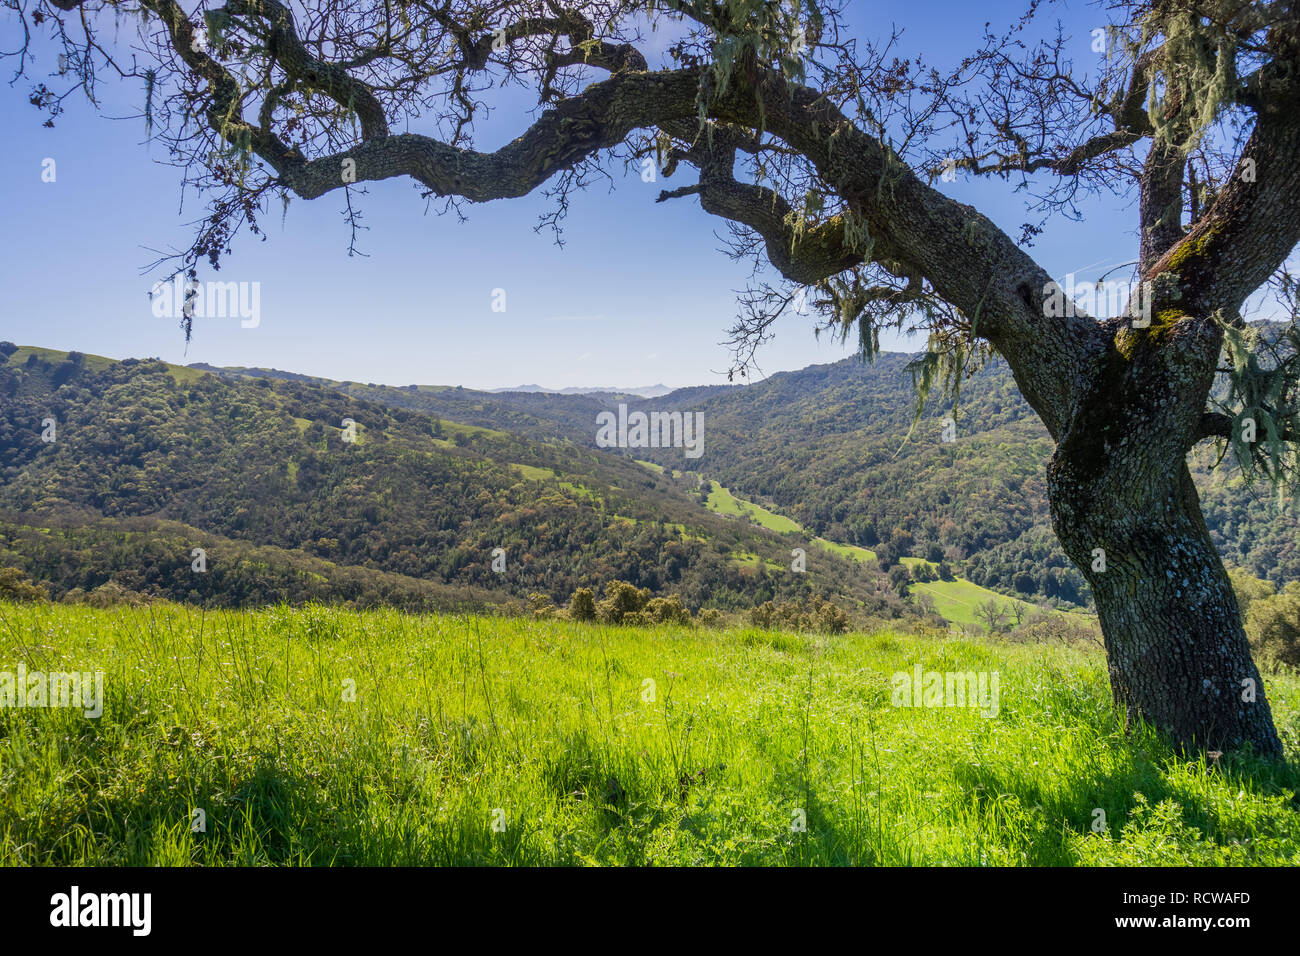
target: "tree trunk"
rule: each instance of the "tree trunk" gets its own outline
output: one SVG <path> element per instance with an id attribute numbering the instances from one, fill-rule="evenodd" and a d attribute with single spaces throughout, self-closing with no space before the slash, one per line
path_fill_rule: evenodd
<path id="1" fill-rule="evenodd" d="M 1113 696 L 1129 720 L 1143 719 L 1170 735 L 1179 749 L 1231 751 L 1248 747 L 1265 758 L 1281 757 L 1282 748 L 1242 624 L 1235 594 L 1206 527 L 1190 472 L 1181 457 L 1164 468 L 1140 451 L 1126 455 L 1107 445 L 1085 454 L 1079 442 L 1062 442 L 1049 468 L 1049 492 L 1055 529 L 1065 549 L 1091 584 L 1104 637 Z"/>

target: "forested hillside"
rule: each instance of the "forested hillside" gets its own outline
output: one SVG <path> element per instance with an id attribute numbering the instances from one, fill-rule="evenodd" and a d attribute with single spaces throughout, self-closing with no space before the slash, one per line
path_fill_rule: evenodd
<path id="1" fill-rule="evenodd" d="M 887 353 L 871 366 L 852 360 L 775 375 L 755 385 L 687 388 L 650 400 L 615 393 L 569 395 L 333 382 L 275 370 L 189 368 L 8 347 L 0 373 L 0 506 L 10 510 L 8 536 L 23 538 L 12 515 L 59 514 L 59 525 L 93 537 L 110 533 L 99 519 L 159 518 L 225 539 L 273 548 L 282 565 L 308 560 L 399 576 L 339 590 L 340 599 L 428 607 L 525 598 L 534 591 L 561 603 L 577 588 L 622 579 L 658 594 L 677 593 L 690 608 L 747 609 L 768 600 L 821 594 L 860 614 L 887 617 L 910 612 L 883 574 L 904 556 L 943 562 L 974 583 L 1029 601 L 1088 606 L 1090 594 L 1052 534 L 1044 484 L 1051 440 L 1023 401 L 1004 365 L 994 361 L 963 387 L 956 402 L 934 399 L 916 426 L 909 356 Z M 1276 584 L 1300 579 L 1300 531 L 1293 516 L 1222 468 L 1211 473 L 1211 448 L 1197 472 L 1207 520 L 1226 560 Z M 594 449 L 596 415 L 621 403 L 632 409 L 703 412 L 704 454 L 692 460 L 680 448 Z M 115 568 L 47 540 L 38 558 L 28 536 L 27 563 L 59 591 L 140 577 L 120 551 Z M 794 520 L 806 533 L 785 535 L 703 509 L 711 480 Z M 206 589 L 146 576 L 144 589 L 233 605 L 260 600 L 268 588 L 246 581 Z M 819 550 L 814 574 L 791 574 L 790 550 L 818 537 L 875 551 L 884 568 Z M 297 599 L 323 590 L 302 566 L 273 591 Z M 56 420 L 57 441 L 41 442 L 41 421 Z M 492 571 L 493 548 L 505 548 L 506 572 Z M 356 442 L 345 442 L 344 419 L 353 419 Z M 476 598 L 434 589 L 475 589 Z"/>
<path id="2" fill-rule="evenodd" d="M 688 404 L 706 415 L 707 450 L 698 467 L 740 493 L 769 502 L 826 538 L 933 559 L 941 554 L 974 583 L 1030 598 L 1089 603 L 1086 583 L 1062 553 L 1051 528 L 1044 472 L 1053 447 L 1049 435 L 1020 395 L 1006 365 L 996 360 L 961 387 L 957 402 L 934 400 L 913 430 L 914 394 L 907 356 L 887 354 L 870 366 L 851 360 L 778 375 L 748 388 L 705 395 Z M 1300 579 L 1300 529 L 1294 507 L 1281 511 L 1268 492 L 1245 486 L 1229 460 L 1214 471 L 1215 450 L 1208 444 L 1199 448 L 1194 472 L 1210 532 L 1225 559 L 1277 584 Z M 953 442 L 943 442 L 943 419 L 952 416 Z M 647 456 L 666 464 L 674 455 L 660 450 Z"/>
<path id="3" fill-rule="evenodd" d="M 705 418 L 704 455 L 687 460 L 680 449 L 635 449 L 625 454 L 716 481 L 793 519 L 824 538 L 874 549 L 888 561 L 900 555 L 944 559 L 972 582 L 1029 600 L 1090 605 L 1087 585 L 1059 548 L 1051 527 L 1043 473 L 1053 445 L 1044 428 L 1022 398 L 1006 365 L 996 359 L 961 387 L 956 403 L 934 396 L 914 429 L 915 397 L 909 356 L 887 352 L 871 365 L 852 359 L 777 375 L 748 386 L 690 387 L 650 401 L 627 395 L 574 396 L 526 393 L 488 393 L 460 388 L 337 383 L 351 395 L 546 440 L 560 437 L 592 445 L 599 413 L 625 402 L 630 409 L 703 411 Z M 1267 493 L 1245 486 L 1227 462 L 1213 472 L 1214 449 L 1205 446 L 1194 469 L 1207 522 L 1224 559 L 1276 584 L 1300 579 L 1300 530 L 1294 510 L 1280 511 Z M 953 418 L 953 442 L 943 442 L 943 420 Z M 284 374 L 248 369 L 245 374 Z"/>
<path id="4" fill-rule="evenodd" d="M 0 524 L 0 557 L 50 585 L 55 597 L 75 587 L 88 591 L 112 581 L 139 592 L 226 606 L 307 597 L 427 606 L 465 603 L 484 596 L 522 601 L 535 591 L 561 603 L 577 588 L 621 579 L 659 594 L 677 593 L 689 608 L 748 609 L 765 601 L 821 595 L 855 615 L 888 618 L 912 613 L 875 567 L 822 551 L 806 575 L 790 571 L 791 542 L 770 531 L 712 514 L 700 505 L 694 479 L 659 475 L 632 461 L 556 438 L 540 440 L 358 399 L 308 379 L 225 378 L 152 360 L 121 361 L 7 346 L 0 379 L 0 507 L 10 512 Z M 191 571 L 191 549 L 212 547 L 210 578 Z M 256 580 L 258 560 L 274 569 L 275 588 Z M 359 578 L 343 567 L 396 576 Z M 250 544 L 275 549 L 260 555 L 247 551 Z M 144 519 L 170 523 L 150 530 Z"/>

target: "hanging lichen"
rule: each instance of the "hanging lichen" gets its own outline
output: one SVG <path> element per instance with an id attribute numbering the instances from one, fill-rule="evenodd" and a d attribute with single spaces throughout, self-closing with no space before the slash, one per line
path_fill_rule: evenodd
<path id="1" fill-rule="evenodd" d="M 216 10 L 205 11 L 203 15 L 209 45 L 214 52 L 223 48 L 226 44 L 225 33 L 231 23 L 231 15 L 224 7 Z"/>
<path id="2" fill-rule="evenodd" d="M 726 0 L 716 5 L 684 4 L 677 0 L 665 0 L 663 7 L 672 11 L 691 6 L 693 16 L 709 24 L 713 34 L 709 67 L 702 77 L 697 97 L 697 109 L 700 128 L 704 128 L 709 106 L 729 91 L 736 67 L 751 57 L 761 64 L 774 64 L 787 79 L 797 83 L 806 81 L 807 60 L 814 48 L 810 38 L 820 34 L 823 16 L 815 0 L 793 0 L 779 4 L 765 0 Z M 651 2 L 646 11 L 652 15 L 659 5 Z"/>
<path id="3" fill-rule="evenodd" d="M 1213 404 L 1233 421 L 1227 443 L 1248 484 L 1262 479 L 1276 491 L 1278 507 L 1284 506 L 1288 496 L 1300 491 L 1300 465 L 1295 444 L 1285 437 L 1300 435 L 1300 330 L 1294 322 L 1280 329 L 1275 325 L 1242 326 L 1216 318 L 1224 333 L 1223 353 L 1227 361 L 1226 394 Z"/>
<path id="4" fill-rule="evenodd" d="M 144 115 L 146 126 L 147 139 L 152 139 L 153 119 L 152 102 L 156 75 L 154 69 L 150 69 L 145 72 L 145 94 Z"/>
<path id="5" fill-rule="evenodd" d="M 859 256 L 865 261 L 870 261 L 874 247 L 874 240 L 871 236 L 866 218 L 851 208 L 845 210 L 841 215 L 843 219 L 843 245 L 845 250 Z"/>
<path id="6" fill-rule="evenodd" d="M 1231 103 L 1237 86 L 1235 37 L 1213 25 L 1213 11 L 1201 11 L 1198 15 L 1184 10 L 1167 11 L 1162 7 L 1158 14 L 1152 13 L 1142 24 L 1145 39 L 1157 38 L 1162 41 L 1152 80 L 1148 87 L 1147 112 L 1158 140 L 1176 146 L 1186 155 L 1193 151 L 1227 105 Z"/>
<path id="7" fill-rule="evenodd" d="M 941 400 L 951 400 L 954 418 L 957 410 L 962 382 L 984 366 L 993 353 L 986 343 L 954 335 L 940 335 L 936 333 L 931 335 L 927 344 L 927 351 L 905 366 L 912 378 L 915 400 L 911 424 L 902 445 L 908 442 L 922 418 L 927 403 L 937 384 Z"/>

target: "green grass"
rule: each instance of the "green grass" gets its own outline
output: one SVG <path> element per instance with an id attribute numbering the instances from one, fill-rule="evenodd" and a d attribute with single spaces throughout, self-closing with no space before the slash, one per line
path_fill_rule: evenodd
<path id="1" fill-rule="evenodd" d="M 212 374 L 206 371 L 168 363 L 168 369 L 171 376 L 177 383 L 183 385 L 194 384 L 207 375 Z"/>
<path id="2" fill-rule="evenodd" d="M 16 351 L 8 357 L 7 363 L 15 366 L 25 364 L 31 356 L 35 356 L 39 361 L 49 364 L 59 364 L 67 360 L 69 352 L 45 348 L 28 346 L 19 346 Z M 101 371 L 112 366 L 117 360 L 88 353 L 82 353 L 85 366 L 95 371 Z"/>
<path id="3" fill-rule="evenodd" d="M 743 550 L 733 550 L 728 557 L 732 563 L 742 566 L 757 569 L 764 566 L 771 571 L 780 572 L 784 571 L 786 567 L 783 563 L 764 558 L 759 555 Z"/>
<path id="4" fill-rule="evenodd" d="M 549 481 L 558 477 L 556 472 L 552 469 L 515 463 L 511 463 L 510 467 L 521 473 L 524 478 L 534 481 Z"/>
<path id="5" fill-rule="evenodd" d="M 925 583 L 913 582 L 910 588 L 929 594 L 934 598 L 936 611 L 947 620 L 966 626 L 984 627 L 984 623 L 977 614 L 977 608 L 991 599 L 1007 607 L 1018 604 L 1027 614 L 1035 610 L 1035 605 L 1011 598 L 963 579 L 949 581 L 937 580 Z"/>
<path id="6" fill-rule="evenodd" d="M 710 509 L 722 514 L 736 516 L 746 515 L 758 525 L 780 533 L 802 531 L 802 526 L 789 518 L 770 511 L 758 505 L 733 495 L 728 489 L 714 481 L 706 504 Z"/>
<path id="7" fill-rule="evenodd" d="M 960 578 L 950 581 L 937 580 L 929 583 L 915 583 L 910 586 L 934 597 L 935 611 L 948 621 L 967 627 L 984 627 L 976 608 L 992 599 L 1007 607 L 1020 606 L 1026 614 L 1035 610 L 1035 605 L 1009 597 Z M 802 526 L 791 519 L 773 512 L 734 494 L 728 489 L 712 481 L 707 507 L 717 512 L 735 515 L 748 514 L 751 519 L 762 526 L 778 532 L 803 532 Z M 878 560 L 875 552 L 862 547 L 835 542 L 817 536 L 812 543 L 833 553 L 865 563 Z M 922 558 L 902 557 L 899 561 L 911 569 L 922 564 L 929 564 L 932 569 L 938 567 Z M 1080 620 L 1091 620 L 1091 615 L 1082 613 Z"/>
<path id="8" fill-rule="evenodd" d="M 599 496 L 595 492 L 583 485 L 574 482 L 566 481 L 558 481 L 557 486 L 577 496 L 584 497 L 593 501 L 599 500 Z"/>
<path id="9" fill-rule="evenodd" d="M 865 563 L 877 561 L 877 556 L 874 551 L 857 546 L 838 543 L 820 537 L 812 539 L 814 544 L 847 558 L 851 558 Z"/>
<path id="10" fill-rule="evenodd" d="M 7 363 L 16 366 L 23 364 L 34 354 L 40 361 L 50 364 L 59 364 L 66 361 L 69 353 L 64 351 L 30 346 L 21 346 L 7 359 Z M 178 384 L 193 384 L 209 372 L 169 363 L 165 363 L 169 373 Z M 85 367 L 97 372 L 101 372 L 115 365 L 118 360 L 88 353 L 82 353 Z"/>
<path id="11" fill-rule="evenodd" d="M 495 439 L 506 439 L 514 437 L 509 432 L 478 426 L 459 423 L 443 418 L 439 420 L 444 434 L 453 436 L 459 434 L 469 436 L 484 436 Z M 449 440 L 444 437 L 444 441 Z"/>
<path id="12" fill-rule="evenodd" d="M 1240 757 L 1215 766 L 1174 756 L 1157 736 L 1139 728 L 1127 737 L 1114 717 L 1101 656 L 1083 650 L 921 639 L 891 634 L 820 637 L 749 630 L 621 629 L 558 622 L 321 609 L 209 612 L 171 606 L 108 609 L 0 604 L 0 669 L 104 671 L 105 711 L 97 720 L 68 709 L 0 709 L 0 864 L 786 864 L 1075 865 L 1300 863 L 1299 680 L 1272 676 L 1266 682 L 1291 763 L 1269 768 Z M 919 663 L 927 670 L 998 671 L 1000 712 L 989 720 L 970 709 L 892 707 L 890 675 Z M 190 832 L 195 808 L 206 811 L 206 833 Z M 1097 808 L 1106 812 L 1105 833 L 1091 832 Z"/>

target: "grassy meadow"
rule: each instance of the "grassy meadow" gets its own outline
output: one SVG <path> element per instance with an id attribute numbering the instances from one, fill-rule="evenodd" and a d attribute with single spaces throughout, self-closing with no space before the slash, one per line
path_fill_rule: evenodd
<path id="1" fill-rule="evenodd" d="M 1125 734 L 1112 711 L 1103 658 L 1096 650 L 879 634 L 830 637 L 740 629 L 616 628 L 549 620 L 414 615 L 321 608 L 210 612 L 172 605 L 111 608 L 0 604 L 0 671 L 103 671 L 104 711 L 96 720 L 70 709 L 0 707 L 0 865 L 138 865 L 719 864 L 981 865 L 1300 864 L 1300 679 L 1274 674 L 1266 680 L 1290 762 L 1271 768 L 1243 758 L 1181 759 L 1146 729 Z M 998 672 L 1000 711 L 991 719 L 970 708 L 893 707 L 890 675 L 919 665 L 930 671 Z"/>
<path id="2" fill-rule="evenodd" d="M 980 628 L 982 623 L 978 608 L 990 599 L 1008 608 L 1019 607 L 1026 615 L 1036 610 L 1033 604 L 1009 597 L 961 578 L 949 581 L 939 580 L 923 583 L 913 583 L 912 587 L 929 595 L 934 600 L 934 609 L 947 620 L 967 628 Z M 759 526 L 781 533 L 800 533 L 805 530 L 799 523 L 736 494 L 713 480 L 706 504 L 709 509 L 733 517 L 747 517 Z M 877 561 L 876 552 L 859 546 L 843 544 L 814 536 L 811 543 L 847 558 L 873 563 Z M 927 565 L 934 570 L 937 566 L 921 558 L 907 556 L 899 560 L 911 570 L 918 565 Z M 758 561 L 753 555 L 735 559 L 752 563 Z M 1091 617 L 1079 611 L 1081 618 Z"/>

